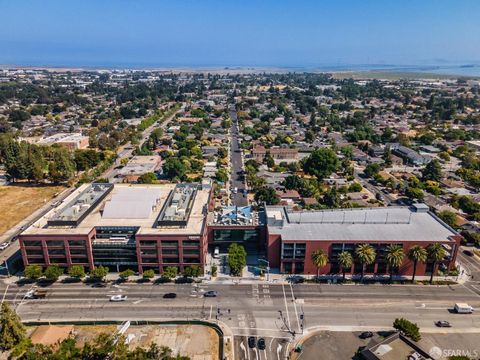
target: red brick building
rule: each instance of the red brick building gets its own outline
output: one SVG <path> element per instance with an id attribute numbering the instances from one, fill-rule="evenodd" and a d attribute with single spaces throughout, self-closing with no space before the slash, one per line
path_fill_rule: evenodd
<path id="1" fill-rule="evenodd" d="M 317 274 L 317 267 L 312 263 L 311 254 L 320 248 L 328 255 L 329 261 L 327 265 L 319 270 L 320 274 L 338 274 L 342 272 L 337 260 L 338 254 L 343 251 L 349 251 L 354 259 L 353 267 L 346 273 L 353 274 L 361 273 L 362 264 L 355 262 L 355 249 L 360 244 L 369 243 L 376 251 L 376 262 L 366 266 L 366 274 L 384 275 L 389 273 L 385 251 L 388 244 L 398 244 L 402 246 L 406 256 L 411 246 L 419 245 L 425 248 L 434 243 L 441 243 L 447 254 L 441 263 L 437 265 L 445 269 L 452 269 L 455 265 L 455 261 L 460 243 L 461 236 L 424 207 L 419 205 L 415 208 L 397 207 L 358 209 L 344 209 L 294 212 L 279 206 L 268 206 L 266 210 L 267 224 L 267 255 L 271 267 L 280 269 L 281 273 Z M 406 257 L 397 272 L 401 275 L 411 275 L 413 271 L 413 263 Z M 434 265 L 430 260 L 425 263 L 417 263 L 417 275 L 430 274 Z"/>
<path id="2" fill-rule="evenodd" d="M 90 270 L 99 265 L 107 266 L 115 272 L 128 268 L 142 272 L 146 269 L 153 269 L 160 273 L 167 266 L 177 267 L 181 272 L 185 267 L 196 265 L 203 269 L 207 251 L 207 237 L 206 214 L 210 206 L 211 186 L 198 184 L 162 185 L 88 184 L 82 186 L 64 200 L 63 204 L 52 210 L 22 233 L 19 239 L 24 265 L 38 264 L 44 267 L 54 264 L 64 267 L 75 265 L 81 265 Z"/>

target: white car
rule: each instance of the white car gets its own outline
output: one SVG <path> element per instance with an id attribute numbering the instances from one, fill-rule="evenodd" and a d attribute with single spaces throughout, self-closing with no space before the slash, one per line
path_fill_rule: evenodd
<path id="1" fill-rule="evenodd" d="M 0 246 L 0 250 L 3 250 L 7 248 L 10 244 L 9 242 L 3 242 L 5 243 L 1 243 Z"/>
<path id="2" fill-rule="evenodd" d="M 118 302 L 125 301 L 127 300 L 127 296 L 125 295 L 114 295 L 110 297 L 110 301 L 113 302 Z"/>

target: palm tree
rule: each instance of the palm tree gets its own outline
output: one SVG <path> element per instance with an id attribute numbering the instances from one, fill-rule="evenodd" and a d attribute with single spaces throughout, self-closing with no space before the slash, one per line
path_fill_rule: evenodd
<path id="1" fill-rule="evenodd" d="M 319 273 L 320 269 L 321 268 L 326 266 L 328 262 L 328 257 L 326 253 L 322 250 L 320 249 L 315 251 L 311 254 L 311 258 L 313 263 L 317 268 L 317 278 L 319 277 Z"/>
<path id="2" fill-rule="evenodd" d="M 425 263 L 427 259 L 427 253 L 426 249 L 418 245 L 413 245 L 410 249 L 408 253 L 408 258 L 413 262 L 414 268 L 413 266 L 413 271 L 412 282 L 414 282 L 417 268 L 417 264 L 418 262 Z"/>
<path id="3" fill-rule="evenodd" d="M 375 250 L 371 245 L 367 244 L 359 244 L 355 250 L 355 254 L 358 259 L 362 265 L 361 277 L 361 281 L 363 281 L 365 269 L 365 265 L 369 265 L 375 262 L 376 254 Z"/>
<path id="4" fill-rule="evenodd" d="M 338 256 L 338 261 L 342 269 L 343 279 L 343 281 L 345 281 L 345 277 L 346 269 L 351 269 L 353 263 L 353 259 L 351 253 L 347 251 L 342 251 Z"/>
<path id="5" fill-rule="evenodd" d="M 435 271 L 436 264 L 444 259 L 446 252 L 442 245 L 439 243 L 434 243 L 436 244 L 431 244 L 427 249 L 428 254 L 428 258 L 433 261 L 433 265 L 430 280 L 430 284 L 434 283 L 433 282 L 433 278 Z"/>
<path id="6" fill-rule="evenodd" d="M 401 265 L 403 261 L 405 256 L 404 251 L 402 246 L 397 244 L 391 244 L 387 246 L 386 251 L 386 260 L 389 265 L 390 271 L 390 282 L 392 282 L 393 278 L 393 273 L 394 269 L 399 268 Z"/>

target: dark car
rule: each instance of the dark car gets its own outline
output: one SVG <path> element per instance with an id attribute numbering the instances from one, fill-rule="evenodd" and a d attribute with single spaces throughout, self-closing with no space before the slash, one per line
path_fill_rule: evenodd
<path id="1" fill-rule="evenodd" d="M 464 250 L 463 253 L 466 255 L 472 257 L 470 256 L 474 256 L 474 253 L 472 251 L 468 250 Z"/>
<path id="2" fill-rule="evenodd" d="M 105 283 L 97 282 L 95 284 L 94 282 L 91 286 L 91 287 L 96 288 L 105 288 L 106 286 L 106 284 Z"/>
<path id="3" fill-rule="evenodd" d="M 264 338 L 259 338 L 257 343 L 258 349 L 263 350 L 265 350 L 266 347 Z"/>
<path id="4" fill-rule="evenodd" d="M 451 325 L 448 321 L 442 320 L 438 320 L 440 321 L 436 321 L 435 324 L 438 327 L 451 327 Z"/>
<path id="5" fill-rule="evenodd" d="M 251 348 L 255 348 L 256 346 L 256 338 L 252 336 L 248 337 L 248 346 Z"/>
<path id="6" fill-rule="evenodd" d="M 219 292 L 215 291 L 211 290 L 212 291 L 208 291 L 204 293 L 204 297 L 217 297 L 218 293 Z"/>
<path id="7" fill-rule="evenodd" d="M 359 338 L 364 339 L 370 338 L 373 337 L 373 333 L 369 331 L 365 331 L 367 332 L 362 332 L 359 336 Z"/>
<path id="8" fill-rule="evenodd" d="M 164 294 L 163 298 L 168 299 L 175 299 L 177 297 L 176 293 L 167 293 L 165 294 Z"/>

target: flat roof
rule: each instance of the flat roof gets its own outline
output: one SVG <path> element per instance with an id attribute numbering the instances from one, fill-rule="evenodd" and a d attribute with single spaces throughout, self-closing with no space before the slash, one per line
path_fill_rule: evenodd
<path id="1" fill-rule="evenodd" d="M 281 235 L 282 240 L 359 241 L 450 241 L 452 236 L 457 235 L 455 231 L 431 213 L 424 210 L 416 211 L 412 208 L 402 207 L 367 208 L 347 209 L 339 209 L 316 211 L 291 211 L 287 207 L 275 206 L 267 206 L 266 211 L 269 234 Z"/>
<path id="2" fill-rule="evenodd" d="M 182 190 L 184 186 L 195 188 L 195 195 L 188 204 L 188 217 L 181 217 L 184 221 L 180 224 L 170 223 L 165 225 L 158 222 L 162 209 L 171 207 L 166 201 L 176 194 L 177 184 L 114 184 L 112 189 L 100 201 L 90 208 L 90 212 L 76 225 L 49 225 L 49 220 L 57 217 L 59 213 L 65 212 L 73 201 L 91 188 L 91 184 L 84 184 L 66 198 L 59 206 L 51 210 L 25 230 L 21 235 L 51 235 L 68 233 L 69 234 L 88 234 L 94 227 L 139 227 L 137 234 L 150 234 L 154 235 L 163 234 L 188 234 L 197 235 L 201 233 L 206 219 L 206 207 L 209 201 L 211 184 L 198 184 L 178 185 Z"/>

